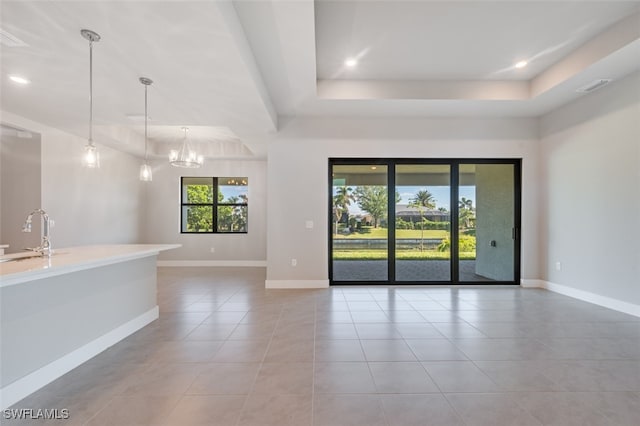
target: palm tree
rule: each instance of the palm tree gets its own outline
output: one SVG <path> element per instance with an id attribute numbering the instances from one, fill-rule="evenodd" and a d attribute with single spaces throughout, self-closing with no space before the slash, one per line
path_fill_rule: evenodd
<path id="1" fill-rule="evenodd" d="M 472 210 L 473 208 L 473 201 L 470 199 L 465 198 L 467 197 L 462 197 L 460 201 L 459 200 L 459 205 L 460 209 L 467 209 Z"/>
<path id="2" fill-rule="evenodd" d="M 423 208 L 432 209 L 436 207 L 436 201 L 431 193 L 427 190 L 419 190 L 416 194 L 410 201 L 409 206 L 417 207 L 419 211 L 420 217 L 421 238 L 420 247 L 420 251 L 423 251 L 424 247 L 423 245 L 424 233 L 424 225 Z"/>
<path id="3" fill-rule="evenodd" d="M 473 200 L 462 197 L 459 203 L 459 220 L 460 224 L 466 228 L 470 228 L 470 221 L 474 216 Z"/>
<path id="4" fill-rule="evenodd" d="M 355 199 L 352 193 L 353 189 L 350 187 L 343 186 L 337 188 L 333 197 L 333 211 L 335 222 L 335 234 L 338 235 L 338 225 L 341 219 L 345 212 L 348 212 L 348 208 Z"/>

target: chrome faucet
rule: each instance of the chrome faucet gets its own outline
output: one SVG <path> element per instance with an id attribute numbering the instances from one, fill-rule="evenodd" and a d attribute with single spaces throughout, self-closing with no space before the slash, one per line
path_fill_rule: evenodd
<path id="1" fill-rule="evenodd" d="M 51 257 L 52 253 L 51 241 L 49 236 L 50 228 L 50 219 L 48 215 L 44 210 L 40 209 L 36 209 L 30 213 L 27 217 L 25 222 L 22 228 L 22 232 L 32 232 L 32 218 L 34 214 L 40 214 L 42 218 L 43 222 L 43 235 L 42 239 L 41 246 L 29 250 L 41 253 L 42 257 L 43 256 Z"/>

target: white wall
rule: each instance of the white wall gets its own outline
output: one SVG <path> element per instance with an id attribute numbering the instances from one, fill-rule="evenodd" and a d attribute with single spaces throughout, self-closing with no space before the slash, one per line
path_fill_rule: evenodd
<path id="1" fill-rule="evenodd" d="M 41 242 L 41 217 L 34 217 L 31 233 L 22 233 L 22 226 L 28 213 L 40 207 L 41 197 L 41 143 L 39 134 L 32 134 L 32 138 L 20 138 L 16 136 L 3 134 L 0 143 L 0 210 L 1 214 L 0 223 L 0 244 L 10 245 L 4 253 L 12 253 L 19 252 L 28 247 L 38 247 Z"/>
<path id="2" fill-rule="evenodd" d="M 121 243 L 140 243 L 141 183 L 138 179 L 138 171 L 140 160 L 132 156 L 98 144 L 101 155 L 101 168 L 94 170 L 81 168 L 82 149 L 87 140 L 3 111 L 2 119 L 4 123 L 27 129 L 41 135 L 41 206 L 55 221 L 55 226 L 51 231 L 51 238 L 54 249 L 63 247 L 96 244 Z"/>
<path id="3" fill-rule="evenodd" d="M 145 184 L 144 209 L 144 241 L 148 243 L 177 243 L 182 244 L 181 248 L 161 253 L 159 259 L 163 261 L 197 261 L 220 265 L 230 264 L 264 265 L 266 258 L 266 160 L 235 160 L 205 161 L 204 166 L 198 169 L 175 168 L 169 165 L 167 159 L 150 161 L 153 171 L 153 181 Z M 248 199 L 249 203 L 248 234 L 180 234 L 180 180 L 182 176 L 248 177 L 249 189 Z M 211 253 L 212 246 L 216 252 Z"/>
<path id="4" fill-rule="evenodd" d="M 542 278 L 549 282 L 634 304 L 640 304 L 640 73 L 636 73 L 546 115 L 540 119 L 542 192 L 545 202 L 542 206 L 541 242 Z M 556 262 L 560 262 L 560 270 L 556 270 Z"/>
<path id="5" fill-rule="evenodd" d="M 538 172 L 537 121 L 533 119 L 377 119 L 354 118 L 349 119 L 297 119 L 284 124 L 276 140 L 269 145 L 268 162 L 269 196 L 267 204 L 268 235 L 267 240 L 268 265 L 267 280 L 275 285 L 305 286 L 305 281 L 315 284 L 328 280 L 328 157 L 468 158 L 523 158 L 522 278 L 538 278 Z M 315 226 L 312 230 L 305 227 L 306 220 L 312 220 Z M 293 258 L 297 259 L 297 267 L 290 266 Z"/>

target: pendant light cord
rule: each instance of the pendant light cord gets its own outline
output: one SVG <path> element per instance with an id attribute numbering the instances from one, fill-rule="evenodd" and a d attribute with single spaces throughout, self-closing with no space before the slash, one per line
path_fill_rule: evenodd
<path id="1" fill-rule="evenodd" d="M 147 150 L 148 141 L 147 132 L 148 112 L 148 108 L 147 93 L 148 85 L 145 84 L 145 166 L 147 163 L 147 157 L 148 159 Z"/>
<path id="2" fill-rule="evenodd" d="M 93 143 L 92 135 L 93 121 L 93 101 L 92 103 L 93 95 L 93 86 L 92 82 L 93 80 L 92 76 L 93 70 L 93 62 L 92 57 L 93 45 L 93 41 L 89 39 L 90 53 L 90 64 L 89 87 L 90 95 L 89 116 L 90 114 L 89 121 L 89 144 L 92 145 Z"/>

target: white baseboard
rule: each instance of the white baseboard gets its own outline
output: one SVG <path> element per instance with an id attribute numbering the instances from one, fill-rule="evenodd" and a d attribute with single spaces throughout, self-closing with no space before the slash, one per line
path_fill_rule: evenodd
<path id="1" fill-rule="evenodd" d="M 306 289 L 329 288 L 329 280 L 265 280 L 265 288 L 270 289 Z"/>
<path id="2" fill-rule="evenodd" d="M 70 371 L 155 320 L 159 315 L 159 307 L 155 307 L 122 325 L 77 349 L 0 389 L 0 409 L 4 409 L 12 405 Z"/>
<path id="3" fill-rule="evenodd" d="M 640 317 L 640 305 L 634 304 L 589 292 L 550 282 L 545 282 L 545 288 L 548 290 L 601 306 L 635 316 Z"/>
<path id="4" fill-rule="evenodd" d="M 533 279 L 521 279 L 521 287 L 526 288 L 545 288 L 545 281 L 541 280 Z"/>
<path id="5" fill-rule="evenodd" d="M 160 267 L 267 267 L 267 260 L 191 260 L 159 260 L 156 264 Z"/>
<path id="6" fill-rule="evenodd" d="M 571 287 L 542 280 L 522 280 L 521 287 L 536 287 L 546 289 L 550 291 L 568 296 L 573 298 L 591 303 L 614 310 L 638 317 L 640 317 L 640 305 L 635 304 L 604 296 Z"/>

